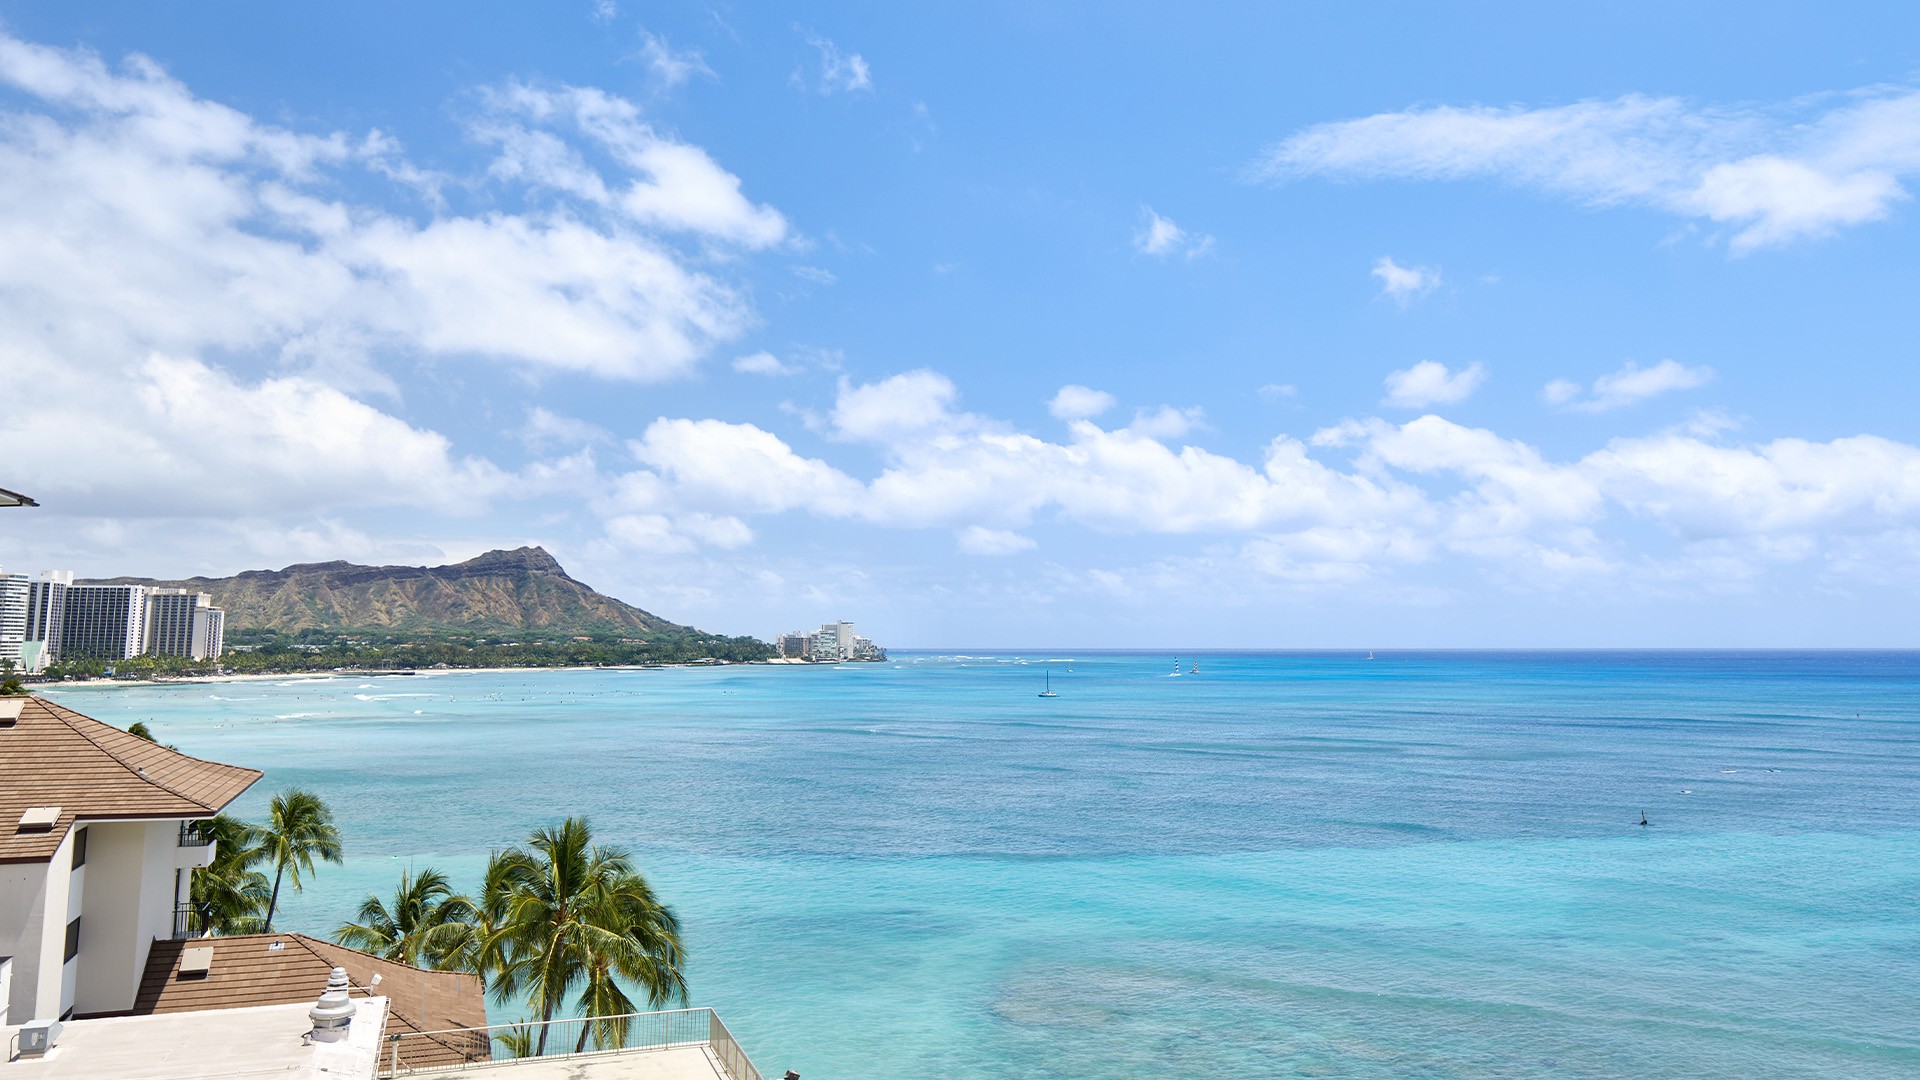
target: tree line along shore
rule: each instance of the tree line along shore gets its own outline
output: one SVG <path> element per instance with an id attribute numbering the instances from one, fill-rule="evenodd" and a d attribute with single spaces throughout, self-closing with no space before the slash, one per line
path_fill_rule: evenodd
<path id="1" fill-rule="evenodd" d="M 82 657 L 63 658 L 32 681 L 112 678 L 137 680 L 259 674 L 266 675 L 348 670 L 599 667 L 760 662 L 774 658 L 773 646 L 750 637 L 727 637 L 694 631 L 657 633 L 641 638 L 611 634 L 580 634 L 557 637 L 532 634 L 397 634 L 390 631 L 305 631 L 296 635 L 267 630 L 242 630 L 234 632 L 228 649 L 220 657 L 197 661 L 186 657 L 148 656 L 111 660 Z"/>

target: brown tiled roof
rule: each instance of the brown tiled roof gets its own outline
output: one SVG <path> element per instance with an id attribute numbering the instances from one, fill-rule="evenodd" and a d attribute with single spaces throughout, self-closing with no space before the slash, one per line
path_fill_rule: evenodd
<path id="1" fill-rule="evenodd" d="M 133 1009 L 133 1015 L 213 1010 L 316 1001 L 333 966 L 345 968 L 355 996 L 366 996 L 376 973 L 383 979 L 370 993 L 390 998 L 386 1034 L 484 1027 L 486 1023 L 483 982 L 477 975 L 415 968 L 296 933 L 275 933 L 154 942 Z M 485 1033 L 461 1033 L 443 1038 L 446 1065 L 489 1057 Z M 208 947 L 214 950 L 206 975 L 182 976 L 177 969 L 184 949 Z M 409 1061 L 428 1062 L 420 1048 L 408 1047 Z"/>
<path id="2" fill-rule="evenodd" d="M 145 740 L 42 698 L 27 698 L 12 726 L 0 726 L 0 863 L 49 861 L 75 820 L 114 818 L 204 818 L 214 815 L 261 777 L 261 771 L 200 760 Z M 28 807 L 56 807 L 61 809 L 51 831 L 21 831 L 17 824 Z"/>

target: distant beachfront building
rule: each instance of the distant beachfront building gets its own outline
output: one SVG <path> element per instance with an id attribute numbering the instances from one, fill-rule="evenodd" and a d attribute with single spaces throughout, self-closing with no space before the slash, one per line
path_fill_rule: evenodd
<path id="1" fill-rule="evenodd" d="M 196 613 L 195 636 L 196 659 L 218 659 L 224 652 L 224 610 L 216 607 L 206 607 Z"/>
<path id="2" fill-rule="evenodd" d="M 59 650 L 64 658 L 88 657 L 111 660 L 124 660 L 139 655 L 146 645 L 147 588 L 137 585 L 73 585 L 68 590 Z"/>
<path id="3" fill-rule="evenodd" d="M 25 635 L 22 648 L 23 666 L 28 673 L 37 674 L 59 660 L 65 617 L 67 591 L 75 578 L 71 571 L 51 571 L 42 574 L 30 584 Z"/>
<path id="4" fill-rule="evenodd" d="M 25 575 L 9 574 L 0 569 L 0 671 L 23 672 L 26 666 L 22 651 L 25 643 L 31 582 Z"/>
<path id="5" fill-rule="evenodd" d="M 184 589 L 154 589 L 149 591 L 147 604 L 145 654 L 201 660 L 219 657 L 223 642 L 224 612 L 212 606 L 212 596 L 206 593 L 191 593 Z"/>
<path id="6" fill-rule="evenodd" d="M 838 635 L 832 624 L 828 624 L 815 631 L 811 638 L 808 658 L 816 662 L 836 662 L 843 658 L 838 645 Z"/>
<path id="7" fill-rule="evenodd" d="M 787 659 L 796 659 L 822 663 L 849 661 L 885 660 L 885 651 L 874 645 L 872 640 L 854 635 L 852 622 L 841 621 L 823 624 L 814 631 L 795 631 L 778 636 L 777 643 L 780 654 Z"/>

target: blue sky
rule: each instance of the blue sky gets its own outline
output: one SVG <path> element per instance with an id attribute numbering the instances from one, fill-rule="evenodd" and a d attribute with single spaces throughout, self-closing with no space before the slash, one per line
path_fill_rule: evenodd
<path id="1" fill-rule="evenodd" d="M 1915 645 L 1920 571 L 1919 336 L 1920 55 L 1901 6 L 1613 5 L 1597 13 L 1482 5 L 1304 12 L 1271 5 L 964 5 L 249 5 L 0 3 L 0 376 L 0 480 L 45 504 L 0 520 L 0 565 L 184 576 L 330 559 L 424 564 L 540 542 L 587 582 L 673 619 L 757 636 L 837 617 L 894 646 Z"/>

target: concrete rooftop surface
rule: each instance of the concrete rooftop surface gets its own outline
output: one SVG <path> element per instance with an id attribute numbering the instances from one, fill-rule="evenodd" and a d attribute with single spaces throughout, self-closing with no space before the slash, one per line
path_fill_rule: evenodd
<path id="1" fill-rule="evenodd" d="M 75 1020 L 65 1024 L 46 1057 L 10 1059 L 0 1069 L 8 1080 L 183 1080 L 280 1077 L 284 1080 L 359 1080 L 374 1077 L 387 998 L 359 999 L 357 1012 L 345 1042 L 308 1044 L 304 1037 L 311 1029 L 308 1004 L 275 1005 L 212 1011 Z M 18 1026 L 0 1028 L 11 1056 Z"/>
<path id="2" fill-rule="evenodd" d="M 538 1059 L 525 1059 L 419 1073 L 430 1080 L 733 1080 L 706 1046 L 685 1046 L 668 1048 Z"/>

